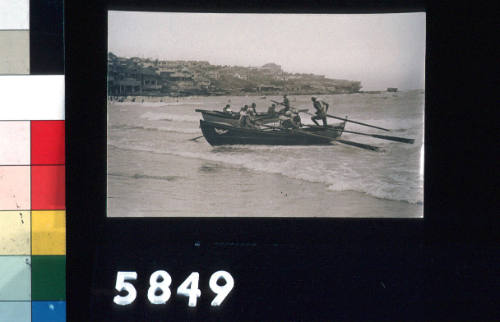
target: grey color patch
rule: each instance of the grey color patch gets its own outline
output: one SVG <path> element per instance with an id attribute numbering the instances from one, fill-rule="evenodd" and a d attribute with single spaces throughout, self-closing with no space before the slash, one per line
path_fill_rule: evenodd
<path id="1" fill-rule="evenodd" d="M 14 31 L 4 30 L 0 32 L 0 74 L 20 74 L 22 75 L 30 73 L 30 61 L 29 30 L 18 30 Z"/>

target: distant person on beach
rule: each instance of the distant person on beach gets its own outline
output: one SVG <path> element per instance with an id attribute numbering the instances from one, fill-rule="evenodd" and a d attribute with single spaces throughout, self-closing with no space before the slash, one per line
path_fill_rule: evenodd
<path id="1" fill-rule="evenodd" d="M 316 97 L 312 97 L 311 99 L 313 103 L 313 107 L 316 109 L 315 116 L 311 117 L 311 119 L 318 127 L 319 125 L 320 124 L 316 121 L 321 119 L 323 123 L 323 127 L 327 127 L 327 112 L 329 105 L 325 102 L 317 100 Z"/>
<path id="2" fill-rule="evenodd" d="M 232 112 L 229 104 L 228 104 L 223 108 L 223 112 L 231 114 Z"/>

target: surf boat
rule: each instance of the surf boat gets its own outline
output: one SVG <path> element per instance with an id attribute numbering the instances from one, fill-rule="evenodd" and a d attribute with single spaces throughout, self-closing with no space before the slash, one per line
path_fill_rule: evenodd
<path id="1" fill-rule="evenodd" d="M 210 122 L 222 123 L 227 124 L 234 126 L 238 126 L 239 124 L 240 112 L 233 112 L 229 113 L 218 111 L 212 111 L 200 109 L 194 110 L 201 113 L 204 120 Z M 267 113 L 257 113 L 255 119 L 261 123 L 266 124 L 276 122 L 279 120 L 279 115 L 275 114 L 276 115 L 271 115 Z"/>
<path id="2" fill-rule="evenodd" d="M 279 127 L 267 126 L 263 128 L 244 128 L 223 123 L 200 120 L 200 125 L 203 135 L 209 144 L 214 146 L 221 145 L 249 144 L 256 145 L 321 145 L 330 144 L 332 141 L 341 136 L 345 126 L 345 122 L 334 126 L 329 126 L 325 128 L 320 126 L 310 126 L 297 129 L 284 129 Z"/>

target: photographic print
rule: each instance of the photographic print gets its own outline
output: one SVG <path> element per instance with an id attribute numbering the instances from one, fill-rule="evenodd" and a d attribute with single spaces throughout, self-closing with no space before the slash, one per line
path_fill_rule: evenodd
<path id="1" fill-rule="evenodd" d="M 287 14 L 185 13 L 108 11 L 107 102 L 107 217 L 354 217 L 423 218 L 426 13 L 422 12 L 389 14 Z"/>

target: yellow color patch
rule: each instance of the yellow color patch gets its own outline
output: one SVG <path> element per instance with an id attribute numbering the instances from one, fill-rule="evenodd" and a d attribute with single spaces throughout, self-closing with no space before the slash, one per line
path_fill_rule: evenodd
<path id="1" fill-rule="evenodd" d="M 0 211 L 0 255 L 30 255 L 30 213 L 29 211 Z"/>
<path id="2" fill-rule="evenodd" d="M 66 255 L 66 232 L 65 211 L 32 211 L 32 255 Z"/>

